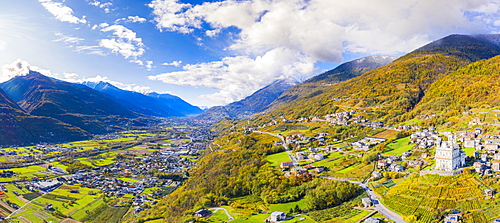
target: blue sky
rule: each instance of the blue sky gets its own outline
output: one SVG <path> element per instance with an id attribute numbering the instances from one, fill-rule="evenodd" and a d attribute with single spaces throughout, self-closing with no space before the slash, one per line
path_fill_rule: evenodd
<path id="1" fill-rule="evenodd" d="M 202 1 L 188 0 L 5 0 L 0 2 L 0 65 L 2 69 L 1 82 L 17 75 L 23 75 L 27 69 L 37 70 L 50 76 L 69 81 L 104 80 L 128 90 L 165 92 L 177 95 L 194 105 L 203 106 L 222 105 L 242 98 L 280 78 L 292 77 L 301 80 L 335 67 L 340 63 L 368 55 L 401 55 L 429 42 L 454 33 L 472 34 L 500 32 L 500 0 L 374 0 L 239 0 Z"/>

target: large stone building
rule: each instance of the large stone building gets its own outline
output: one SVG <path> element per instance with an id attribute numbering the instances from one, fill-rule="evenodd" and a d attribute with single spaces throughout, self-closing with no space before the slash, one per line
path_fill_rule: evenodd
<path id="1" fill-rule="evenodd" d="M 442 142 L 436 149 L 435 157 L 436 161 L 436 170 L 449 171 L 462 167 L 465 163 L 465 153 L 461 150 L 459 146 L 456 142 L 455 136 L 450 136 L 448 141 Z"/>

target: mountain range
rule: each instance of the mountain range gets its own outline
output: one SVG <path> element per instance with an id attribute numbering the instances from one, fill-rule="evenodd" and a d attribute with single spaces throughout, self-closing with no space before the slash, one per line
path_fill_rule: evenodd
<path id="1" fill-rule="evenodd" d="M 234 102 L 224 106 L 218 106 L 212 107 L 206 111 L 206 112 L 196 118 L 200 119 L 212 121 L 217 121 L 224 118 L 243 119 L 248 117 L 256 113 L 263 111 L 286 90 L 299 82 L 294 79 L 288 78 L 290 79 L 284 79 L 278 80 L 267 86 L 255 92 L 251 95 L 239 101 Z"/>
<path id="2" fill-rule="evenodd" d="M 189 104 L 176 96 L 152 93 L 148 95 L 122 90 L 108 83 L 103 82 L 92 85 L 93 89 L 84 85 L 71 83 L 48 77 L 32 70 L 25 76 L 19 76 L 0 84 L 0 104 L 2 119 L 0 127 L 0 145 L 17 145 L 30 143 L 60 141 L 76 140 L 88 137 L 92 134 L 100 134 L 112 131 L 122 130 L 132 126 L 144 126 L 156 121 L 155 117 L 179 117 L 194 114 L 199 114 L 203 110 Z"/>
<path id="3" fill-rule="evenodd" d="M 244 119 L 270 108 L 279 104 L 285 104 L 299 98 L 308 98 L 320 93 L 322 88 L 356 77 L 366 72 L 389 63 L 396 59 L 396 57 L 388 56 L 380 56 L 370 56 L 344 63 L 333 69 L 311 78 L 300 84 L 297 80 L 291 78 L 278 80 L 267 86 L 257 91 L 251 95 L 239 101 L 234 102 L 224 106 L 214 106 L 196 118 L 211 121 L 217 121 L 225 118 L 240 119 Z"/>
<path id="4" fill-rule="evenodd" d="M 393 123 L 401 120 L 404 114 L 411 116 L 417 115 L 413 111 L 430 90 L 428 89 L 434 87 L 433 83 L 438 80 L 459 69 L 479 60 L 488 59 L 500 54 L 500 47 L 491 40 L 496 38 L 491 36 L 487 39 L 464 35 L 451 35 L 436 41 L 432 42 L 401 57 L 386 65 L 376 68 L 361 75 L 344 81 L 325 84 L 319 89 L 305 91 L 296 89 L 311 89 L 309 81 L 297 85 L 283 93 L 266 111 L 266 115 L 272 117 L 284 115 L 290 118 L 296 118 L 306 116 L 321 116 L 331 113 L 340 108 L 346 110 L 360 108 L 375 109 L 379 118 Z M 444 92 L 452 89 L 440 89 Z M 312 79 L 321 79 L 317 77 Z"/>
<path id="5" fill-rule="evenodd" d="M 143 94 L 131 91 L 123 90 L 106 82 L 100 82 L 96 83 L 92 82 L 84 82 L 83 84 L 95 90 L 99 91 L 115 98 L 118 103 L 127 108 L 135 112 L 146 115 L 165 117 L 169 117 L 173 116 L 180 117 L 188 115 L 194 115 L 204 113 L 201 109 L 186 102 L 179 97 L 168 94 L 163 94 L 153 93 Z"/>

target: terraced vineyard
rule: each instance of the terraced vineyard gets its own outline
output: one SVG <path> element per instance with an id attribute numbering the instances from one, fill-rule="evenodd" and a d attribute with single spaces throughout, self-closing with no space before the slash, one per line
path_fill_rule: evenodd
<path id="1" fill-rule="evenodd" d="M 486 187 L 481 184 L 474 176 L 470 175 L 447 176 L 429 175 L 420 176 L 414 175 L 390 189 L 384 197 L 382 201 L 385 205 L 404 216 L 413 216 L 417 217 L 418 222 L 430 222 L 434 220 L 439 219 L 445 214 L 453 210 L 458 210 L 464 213 L 464 218 L 469 222 L 485 222 L 493 220 L 500 217 L 500 209 L 495 204 L 495 200 L 485 200 L 483 192 Z"/>

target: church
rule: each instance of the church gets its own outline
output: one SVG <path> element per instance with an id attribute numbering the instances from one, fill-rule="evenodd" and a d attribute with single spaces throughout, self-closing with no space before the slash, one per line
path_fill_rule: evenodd
<path id="1" fill-rule="evenodd" d="M 459 146 L 456 142 L 455 136 L 451 135 L 448 141 L 443 141 L 436 149 L 435 157 L 436 161 L 436 170 L 449 171 L 462 167 L 465 163 L 465 152 L 461 150 Z"/>

